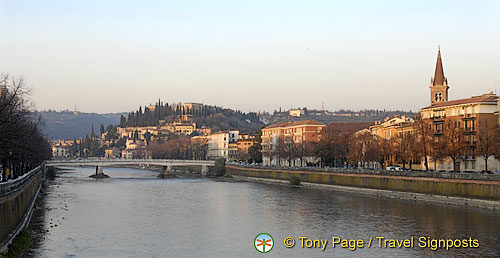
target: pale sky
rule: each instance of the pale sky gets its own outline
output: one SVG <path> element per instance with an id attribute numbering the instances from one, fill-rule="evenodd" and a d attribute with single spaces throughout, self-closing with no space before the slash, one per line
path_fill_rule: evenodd
<path id="1" fill-rule="evenodd" d="M 438 43 L 441 47 L 444 69 L 450 88 L 450 99 L 464 98 L 485 93 L 496 87 L 500 92 L 500 1 L 295 1 L 291 0 L 211 1 L 67 1 L 42 1 L 0 0 L 0 72 L 24 77 L 34 89 L 32 99 L 37 109 L 73 110 L 76 103 L 78 111 L 103 113 L 131 111 L 160 99 L 169 102 L 199 102 L 247 111 L 286 109 L 294 107 L 320 108 L 323 101 L 327 110 L 348 109 L 385 109 L 416 110 L 429 104 L 429 84 L 434 72 Z"/>

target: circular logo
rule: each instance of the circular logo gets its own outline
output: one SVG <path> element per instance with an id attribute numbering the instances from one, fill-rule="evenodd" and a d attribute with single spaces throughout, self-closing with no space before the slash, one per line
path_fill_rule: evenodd
<path id="1" fill-rule="evenodd" d="M 272 236 L 266 233 L 262 233 L 258 235 L 257 235 L 254 240 L 254 246 L 256 249 L 258 251 L 262 253 L 267 253 L 271 251 L 274 245 L 274 241 Z"/>

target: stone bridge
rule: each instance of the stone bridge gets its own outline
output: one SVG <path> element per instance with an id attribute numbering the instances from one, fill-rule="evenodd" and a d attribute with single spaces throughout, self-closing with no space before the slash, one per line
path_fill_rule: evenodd
<path id="1" fill-rule="evenodd" d="M 164 171 L 168 172 L 172 170 L 172 167 L 185 166 L 201 166 L 201 175 L 207 174 L 209 166 L 214 166 L 215 161 L 211 160 L 184 160 L 162 159 L 117 159 L 95 158 L 90 158 L 88 159 L 54 159 L 46 162 L 46 166 L 94 166 L 98 168 L 109 166 L 132 165 L 146 165 L 163 166 Z"/>

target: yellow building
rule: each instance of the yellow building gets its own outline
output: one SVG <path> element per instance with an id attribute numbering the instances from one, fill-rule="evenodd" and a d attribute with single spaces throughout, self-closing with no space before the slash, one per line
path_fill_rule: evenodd
<path id="1" fill-rule="evenodd" d="M 390 139 L 393 137 L 397 136 L 400 132 L 410 130 L 413 124 L 413 119 L 402 116 L 395 116 L 391 118 L 387 118 L 382 122 L 376 122 L 375 125 L 369 127 L 369 130 L 372 134 L 385 139 Z"/>

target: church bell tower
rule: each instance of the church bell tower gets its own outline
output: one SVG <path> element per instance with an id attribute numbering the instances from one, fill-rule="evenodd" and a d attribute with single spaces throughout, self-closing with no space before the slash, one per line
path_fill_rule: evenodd
<path id="1" fill-rule="evenodd" d="M 438 103 L 448 101 L 448 91 L 449 87 L 447 83 L 447 79 L 444 75 L 440 49 L 438 49 L 438 53 L 435 71 L 435 74 L 433 78 L 431 78 L 431 83 L 429 87 L 431 90 L 431 105 L 434 105 Z"/>

